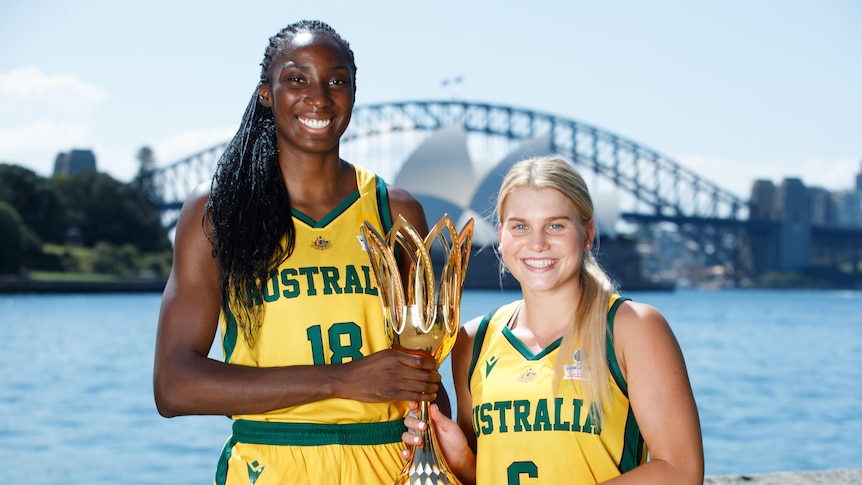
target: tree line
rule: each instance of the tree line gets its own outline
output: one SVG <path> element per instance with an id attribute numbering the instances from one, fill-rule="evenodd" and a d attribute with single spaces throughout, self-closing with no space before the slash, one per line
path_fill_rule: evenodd
<path id="1" fill-rule="evenodd" d="M 26 167 L 0 162 L 0 274 L 26 274 L 32 271 L 77 271 L 122 274 L 148 269 L 140 267 L 143 254 L 169 254 L 171 245 L 158 211 L 159 195 L 152 181 L 154 163 L 151 149 L 144 147 L 137 153 L 141 169 L 131 182 L 123 183 L 104 173 L 89 171 L 68 175 L 41 176 Z M 73 259 L 71 248 L 91 248 L 96 254 L 86 269 Z M 149 271 L 163 274 L 165 263 L 150 263 Z"/>

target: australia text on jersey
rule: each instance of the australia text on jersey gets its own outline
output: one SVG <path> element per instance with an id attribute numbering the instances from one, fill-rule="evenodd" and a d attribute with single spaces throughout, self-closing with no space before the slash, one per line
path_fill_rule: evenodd
<path id="1" fill-rule="evenodd" d="M 481 403 L 473 408 L 473 426 L 477 436 L 498 433 L 554 431 L 581 432 L 601 435 L 601 424 L 593 418 L 593 413 L 584 412 L 584 403 L 582 399 L 573 398 L 569 401 L 559 397 L 553 400 L 553 405 L 549 406 L 548 399 L 543 398 L 533 402 L 529 400 L 513 400 Z"/>
<path id="2" fill-rule="evenodd" d="M 294 268 L 290 267 L 282 268 L 278 271 L 273 271 L 264 288 L 263 296 L 251 294 L 250 299 L 257 305 L 267 302 L 272 302 L 282 298 L 295 298 L 301 296 L 308 296 L 340 294 L 360 294 L 377 295 L 378 293 L 370 267 L 364 266 L 347 265 L 341 268 L 334 266 L 309 266 Z"/>

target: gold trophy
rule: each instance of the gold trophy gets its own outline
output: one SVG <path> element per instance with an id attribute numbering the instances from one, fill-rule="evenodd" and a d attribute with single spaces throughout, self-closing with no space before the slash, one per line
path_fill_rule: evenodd
<path id="1" fill-rule="evenodd" d="M 460 304 L 462 289 L 470 254 L 474 223 L 470 218 L 460 233 L 447 213 L 436 223 L 424 239 L 407 220 L 399 216 L 388 233 L 384 237 L 366 220 L 361 229 L 378 288 L 378 295 L 382 304 L 387 335 L 393 347 L 413 353 L 432 355 L 439 367 L 452 350 L 460 327 Z M 444 484 L 461 485 L 438 450 L 433 423 L 429 418 L 429 402 L 422 400 L 419 418 L 429 424 L 422 433 L 423 447 L 412 446 L 414 452 L 393 485 Z M 443 254 L 442 266 L 435 271 L 432 262 L 432 252 L 438 249 Z M 409 257 L 409 265 L 404 265 L 404 272 L 399 271 L 399 253 Z"/>

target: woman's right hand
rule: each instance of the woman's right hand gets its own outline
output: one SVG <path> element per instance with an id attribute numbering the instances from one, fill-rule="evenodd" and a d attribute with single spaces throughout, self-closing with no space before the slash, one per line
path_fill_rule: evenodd
<path id="1" fill-rule="evenodd" d="M 337 381 L 333 381 L 335 389 L 338 395 L 334 396 L 364 402 L 393 402 L 400 401 L 435 400 L 441 387 L 441 377 L 437 369 L 437 363 L 432 357 L 409 353 L 393 349 L 385 349 L 339 366 L 328 366 L 337 371 Z"/>
<path id="2" fill-rule="evenodd" d="M 433 422 L 438 448 L 452 471 L 460 478 L 475 477 L 475 456 L 469 447 L 466 437 L 457 423 L 446 416 L 436 404 L 430 404 L 429 409 L 429 417 Z M 409 446 L 400 453 L 405 460 L 411 459 L 414 446 L 423 446 L 423 440 L 421 435 L 427 428 L 428 424 L 418 418 L 420 403 L 410 401 L 409 406 L 411 411 L 404 419 L 404 423 L 408 430 L 402 434 L 402 441 Z"/>

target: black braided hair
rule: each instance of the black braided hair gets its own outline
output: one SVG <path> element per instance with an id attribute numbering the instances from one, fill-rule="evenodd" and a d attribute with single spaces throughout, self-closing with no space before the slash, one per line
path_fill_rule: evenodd
<path id="1" fill-rule="evenodd" d="M 270 69 L 272 62 L 276 60 L 286 49 L 297 34 L 301 32 L 316 32 L 325 34 L 335 41 L 348 55 L 354 77 L 354 88 L 355 90 L 356 73 L 355 56 L 347 41 L 342 38 L 330 25 L 318 20 L 302 20 L 289 25 L 270 38 L 268 46 L 265 51 L 263 60 L 261 63 L 262 70 L 261 71 L 260 82 L 268 84 L 271 82 L 270 75 Z"/>
<path id="2" fill-rule="evenodd" d="M 262 321 L 261 297 L 264 284 L 281 263 L 291 255 L 295 246 L 295 230 L 292 219 L 290 201 L 279 165 L 276 129 L 272 110 L 259 103 L 258 90 L 255 88 L 238 130 L 227 146 L 219 161 L 212 181 L 210 197 L 204 213 L 211 220 L 213 253 L 218 265 L 219 282 L 223 310 L 234 315 L 238 327 L 249 346 L 253 346 Z M 353 53 L 348 44 L 333 28 L 321 21 L 303 20 L 289 25 L 270 38 L 261 65 L 260 83 L 270 84 L 270 65 L 290 48 L 293 39 L 299 32 L 320 32 L 332 38 L 349 56 L 354 75 L 354 90 L 356 66 Z"/>

